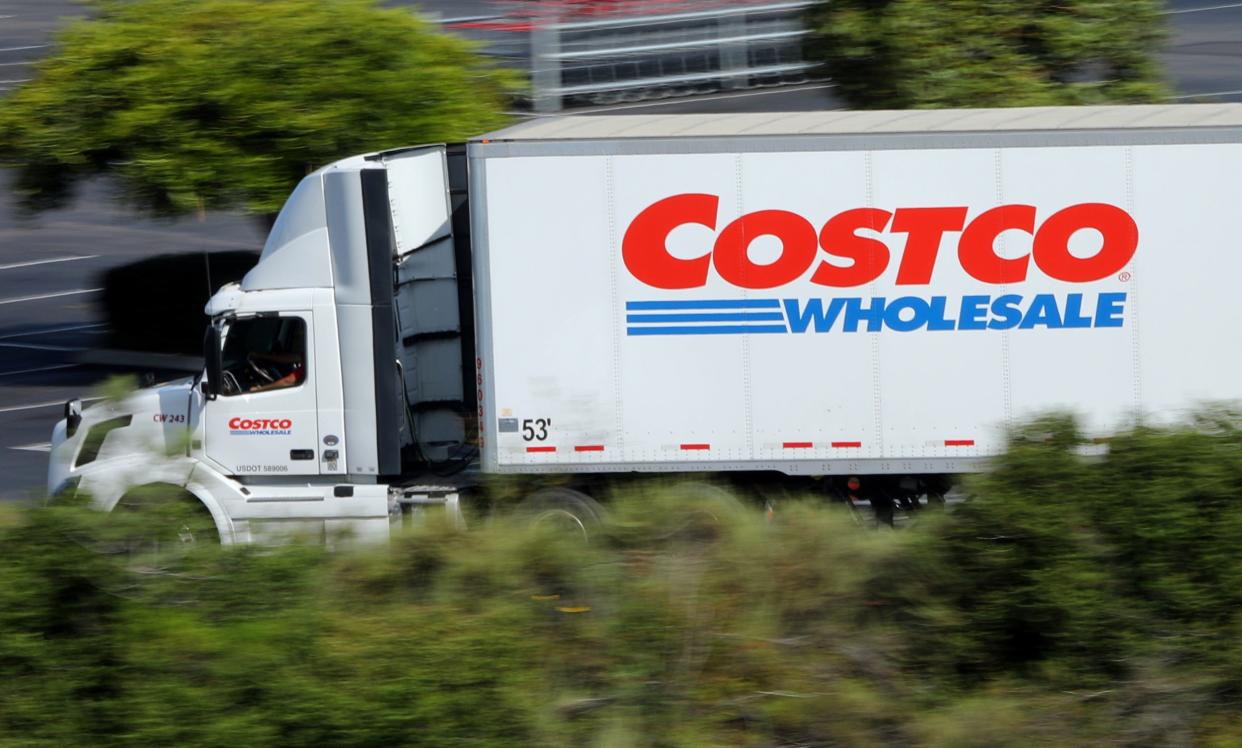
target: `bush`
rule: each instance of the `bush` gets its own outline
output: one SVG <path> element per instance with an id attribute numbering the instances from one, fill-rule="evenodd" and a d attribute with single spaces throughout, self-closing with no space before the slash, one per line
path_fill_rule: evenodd
<path id="1" fill-rule="evenodd" d="M 623 746 L 770 745 L 1231 745 L 1238 737 L 1232 710 L 1242 685 L 1238 606 L 1242 561 L 1230 548 L 1242 515 L 1240 433 L 1227 413 L 1185 428 L 1139 428 L 1115 438 L 1106 457 L 1087 457 L 1072 419 L 1048 418 L 1018 432 L 993 471 L 969 482 L 974 498 L 954 512 L 896 533 L 860 529 L 842 509 L 782 500 L 772 518 L 702 486 L 631 485 L 612 499 L 609 520 L 589 545 L 502 517 L 466 534 L 437 524 L 399 536 L 388 547 L 335 552 L 306 547 L 211 549 L 139 567 L 114 554 L 118 522 L 73 506 L 6 512 L 0 519 L 0 746 L 151 744 L 288 746 L 451 745 Z"/>
<path id="2" fill-rule="evenodd" d="M 812 6 L 808 23 L 817 33 L 811 37 L 811 54 L 820 58 L 839 95 L 854 108 L 882 109 L 1158 103 L 1169 97 L 1157 59 L 1164 36 L 1164 3 L 1153 0 L 1069 0 L 1057 3 L 1016 0 L 832 0 Z"/>
<path id="3" fill-rule="evenodd" d="M 457 142 L 506 123 L 505 106 L 517 83 L 514 75 L 479 56 L 470 42 L 439 31 L 406 8 L 386 8 L 377 0 L 92 0 L 92 17 L 70 23 L 54 37 L 51 53 L 34 66 L 32 79 L 7 96 L 0 112 L 0 162 L 17 170 L 15 195 L 27 209 L 40 210 L 67 204 L 79 183 L 99 173 L 113 176 L 125 203 L 155 215 L 174 215 L 239 208 L 258 217 L 272 219 L 294 187 L 312 169 L 354 154 L 423 143 Z"/>

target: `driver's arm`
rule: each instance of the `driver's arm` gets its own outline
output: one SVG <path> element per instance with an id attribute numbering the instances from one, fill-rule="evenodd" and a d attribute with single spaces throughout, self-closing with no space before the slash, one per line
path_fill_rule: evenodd
<path id="1" fill-rule="evenodd" d="M 295 386 L 301 382 L 301 366 L 295 366 L 288 374 L 276 380 L 269 383 L 257 385 L 250 388 L 249 392 L 253 393 Z"/>
<path id="2" fill-rule="evenodd" d="M 253 393 L 260 392 L 287 387 L 292 386 L 296 383 L 296 378 L 295 373 L 291 373 L 279 379 L 269 383 L 260 385 L 256 385 L 250 388 L 249 392 Z"/>

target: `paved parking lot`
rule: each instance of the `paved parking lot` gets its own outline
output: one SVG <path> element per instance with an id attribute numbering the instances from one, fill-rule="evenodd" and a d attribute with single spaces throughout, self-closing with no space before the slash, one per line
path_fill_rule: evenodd
<path id="1" fill-rule="evenodd" d="M 63 402 L 73 396 L 89 396 L 106 377 L 120 372 L 78 364 L 74 358 L 84 349 L 100 346 L 107 336 L 95 306 L 101 270 L 153 254 L 256 247 L 262 239 L 252 223 L 239 216 L 210 216 L 203 222 L 192 219 L 166 223 L 138 218 L 116 206 L 100 183 L 85 191 L 73 208 L 23 220 L 7 200 L 0 201 L 0 497 L 12 498 L 42 484 L 46 467 L 46 441 Z M 0 173 L 0 194 L 9 194 L 10 174 Z"/>
<path id="2" fill-rule="evenodd" d="M 23 219 L 10 202 L 11 176 L 0 171 L 0 498 L 17 498 L 38 490 L 44 478 L 48 434 L 64 400 L 90 394 L 113 370 L 81 365 L 75 358 L 80 351 L 100 345 L 106 334 L 95 305 L 99 273 L 109 267 L 162 252 L 199 252 L 216 249 L 256 248 L 263 241 L 252 222 L 239 215 L 211 215 L 202 220 L 157 221 L 145 219 L 118 207 L 105 184 L 96 182 L 85 189 L 70 209 Z M 1163 58 L 1179 99 L 1242 101 L 1242 3 L 1177 0 L 1169 5 L 1173 33 Z M 0 107 L 5 93 L 32 75 L 30 63 L 46 53 L 51 33 L 69 18 L 84 15 L 83 7 L 69 0 L 0 0 Z M 785 111 L 836 107 L 829 84 L 819 83 L 784 89 L 735 92 L 697 98 L 615 105 L 595 111 L 672 112 Z M 487 2 L 426 2 L 430 9 L 452 18 L 487 11 Z"/>

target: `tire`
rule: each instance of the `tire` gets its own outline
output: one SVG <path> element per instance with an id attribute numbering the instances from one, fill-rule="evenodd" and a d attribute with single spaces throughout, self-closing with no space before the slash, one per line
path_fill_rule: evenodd
<path id="1" fill-rule="evenodd" d="M 679 505 L 674 516 L 674 525 L 668 528 L 669 538 L 701 543 L 716 539 L 728 524 L 746 515 L 747 509 L 734 493 L 727 489 L 709 482 L 697 481 L 685 481 L 675 484 L 668 489 Z"/>
<path id="2" fill-rule="evenodd" d="M 554 527 L 580 537 L 583 542 L 589 543 L 597 528 L 603 521 L 606 515 L 602 506 L 588 495 L 577 490 L 560 487 L 538 489 L 518 506 L 518 512 L 532 527 Z"/>
<path id="3" fill-rule="evenodd" d="M 214 519 L 204 505 L 194 496 L 177 487 L 159 484 L 139 487 L 124 495 L 112 511 L 122 530 L 124 552 L 132 558 L 164 559 L 189 553 L 201 548 L 219 546 L 220 538 Z"/>
<path id="4" fill-rule="evenodd" d="M 709 482 L 699 481 L 685 481 L 674 484 L 669 490 L 693 505 L 706 507 L 709 511 L 726 515 L 743 512 L 746 508 L 733 492 L 725 488 Z"/>

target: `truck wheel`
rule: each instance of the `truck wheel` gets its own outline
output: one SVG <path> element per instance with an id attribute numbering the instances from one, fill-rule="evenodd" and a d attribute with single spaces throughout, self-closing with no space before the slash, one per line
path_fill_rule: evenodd
<path id="1" fill-rule="evenodd" d="M 669 492 L 679 498 L 697 507 L 702 507 L 713 514 L 726 515 L 743 512 L 746 508 L 733 492 L 712 483 L 700 481 L 684 481 L 671 485 Z"/>
<path id="2" fill-rule="evenodd" d="M 589 542 L 595 528 L 603 521 L 605 514 L 602 506 L 585 493 L 567 488 L 555 487 L 541 489 L 533 493 L 520 504 L 518 511 L 533 527 L 550 527 L 579 537 L 585 542 Z"/>
<path id="3" fill-rule="evenodd" d="M 696 481 L 684 481 L 673 485 L 667 490 L 678 504 L 672 518 L 674 523 L 668 530 L 668 539 L 688 540 L 698 544 L 716 539 L 728 523 L 746 515 L 747 509 L 734 493 L 720 486 L 708 482 Z"/>
<path id="4" fill-rule="evenodd" d="M 213 518 L 199 500 L 178 487 L 161 485 L 142 486 L 129 492 L 120 500 L 113 511 L 122 528 L 125 551 L 131 557 L 142 556 L 167 557 L 183 554 L 199 548 L 219 545 L 220 537 Z"/>

